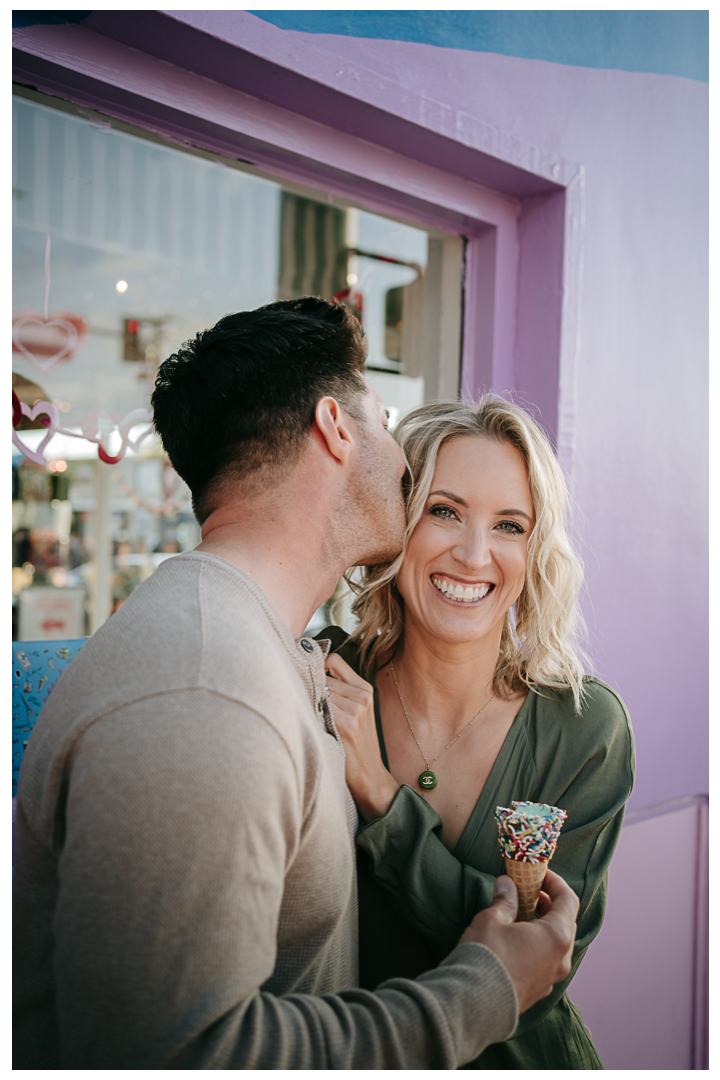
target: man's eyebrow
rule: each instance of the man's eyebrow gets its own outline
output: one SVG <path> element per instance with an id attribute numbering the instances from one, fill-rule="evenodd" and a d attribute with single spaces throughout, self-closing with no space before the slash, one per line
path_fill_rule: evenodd
<path id="1" fill-rule="evenodd" d="M 443 489 L 439 489 L 430 493 L 428 497 L 439 495 L 448 498 L 461 505 L 467 507 L 468 503 L 459 495 Z M 531 517 L 524 511 L 517 508 L 508 508 L 497 511 L 498 515 L 507 515 L 522 516 L 530 523 Z"/>

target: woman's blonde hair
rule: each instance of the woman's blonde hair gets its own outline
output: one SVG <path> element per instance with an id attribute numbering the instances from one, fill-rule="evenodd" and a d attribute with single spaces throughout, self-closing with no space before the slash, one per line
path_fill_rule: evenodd
<path id="1" fill-rule="evenodd" d="M 576 603 L 583 579 L 582 567 L 571 546 L 566 531 L 568 496 L 566 484 L 548 439 L 525 410 L 495 395 L 487 394 L 475 404 L 458 402 L 432 403 L 414 410 L 401 421 L 394 435 L 405 453 L 414 482 L 407 500 L 408 521 L 403 550 L 391 563 L 362 569 L 359 581 L 347 578 L 357 596 L 351 608 L 360 621 L 350 639 L 358 645 L 361 668 L 365 672 L 382 667 L 392 658 L 403 633 L 403 601 L 395 581 L 411 536 L 423 512 L 431 487 L 439 448 L 449 440 L 461 436 L 482 436 L 515 446 L 525 459 L 536 521 L 528 543 L 526 582 L 513 610 L 506 612 L 493 688 L 497 695 L 506 699 L 514 692 L 529 688 L 571 688 L 579 711 L 582 695 L 583 661 L 575 640 L 584 626 Z"/>

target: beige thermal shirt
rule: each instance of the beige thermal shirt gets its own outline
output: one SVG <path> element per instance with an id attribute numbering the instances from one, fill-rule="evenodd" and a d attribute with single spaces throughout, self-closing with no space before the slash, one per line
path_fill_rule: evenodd
<path id="1" fill-rule="evenodd" d="M 439 968 L 414 980 L 390 979 L 375 994 L 358 988 L 354 836 L 357 818 L 344 781 L 344 755 L 324 694 L 324 645 L 304 639 L 297 643 L 252 579 L 220 557 L 194 552 L 169 558 L 84 646 L 53 691 L 31 736 L 21 770 L 18 793 L 14 895 L 14 1068 L 185 1068 L 302 1069 L 455 1068 L 512 1034 L 518 1016 L 515 994 L 506 970 L 491 951 L 475 943 L 457 947 Z"/>

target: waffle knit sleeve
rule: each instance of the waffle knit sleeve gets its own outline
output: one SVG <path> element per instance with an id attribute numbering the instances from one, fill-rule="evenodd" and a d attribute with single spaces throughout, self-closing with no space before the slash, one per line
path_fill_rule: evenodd
<path id="1" fill-rule="evenodd" d="M 57 1011 L 63 1068 L 306 1069 L 454 1068 L 474 1058 L 487 1044 L 510 1037 L 517 1020 L 517 1005 L 511 978 L 491 951 L 474 943 L 458 947 L 440 967 L 416 981 L 395 978 L 374 993 L 340 986 L 334 993 L 273 995 L 262 990 L 282 959 L 279 938 L 285 879 L 308 835 L 324 824 L 313 818 L 314 794 L 296 756 L 264 718 L 210 691 L 161 695 L 97 721 L 83 734 L 74 751 L 62 835 L 58 835 L 60 892 L 53 920 Z M 331 885 L 315 880 L 315 892 Z"/>

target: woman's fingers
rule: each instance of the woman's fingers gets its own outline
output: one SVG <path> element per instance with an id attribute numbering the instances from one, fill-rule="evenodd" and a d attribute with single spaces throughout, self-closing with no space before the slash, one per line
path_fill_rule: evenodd
<path id="1" fill-rule="evenodd" d="M 374 729 L 374 712 L 373 689 L 371 685 L 356 675 L 342 659 L 333 654 L 326 659 L 326 687 L 330 688 L 329 696 L 337 710 L 343 710 L 343 720 L 366 723 Z"/>
<path id="2" fill-rule="evenodd" d="M 328 697 L 333 710 L 333 715 L 344 741 L 351 736 L 356 740 L 365 734 L 371 741 L 376 740 L 372 694 L 361 687 L 351 686 L 326 674 L 326 693 L 329 687 Z"/>
<path id="3" fill-rule="evenodd" d="M 376 732 L 372 686 L 355 673 L 340 657 L 333 654 L 326 659 L 326 687 L 330 689 L 329 697 L 335 722 L 345 750 L 346 780 L 363 818 L 367 823 L 386 814 L 399 786 L 383 764 Z"/>
<path id="4" fill-rule="evenodd" d="M 372 688 L 370 684 L 364 680 L 356 673 L 352 669 L 341 657 L 333 653 L 328 656 L 325 661 L 325 670 L 332 676 L 346 684 L 361 689 L 368 690 L 372 696 Z"/>
<path id="5" fill-rule="evenodd" d="M 335 653 L 331 653 L 326 658 L 325 665 L 327 670 L 332 672 L 337 677 L 341 677 L 344 673 L 345 677 L 345 681 L 349 681 L 348 676 L 351 678 L 359 678 L 356 674 L 344 660 Z"/>

